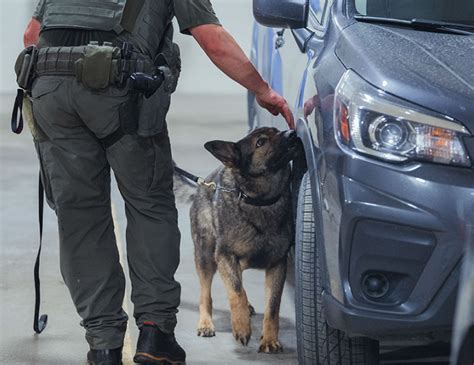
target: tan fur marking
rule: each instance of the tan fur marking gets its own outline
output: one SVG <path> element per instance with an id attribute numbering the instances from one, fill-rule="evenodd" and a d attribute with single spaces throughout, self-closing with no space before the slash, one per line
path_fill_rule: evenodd
<path id="1" fill-rule="evenodd" d="M 249 304 L 245 290 L 243 287 L 242 278 L 242 272 L 238 263 L 223 257 L 221 257 L 218 262 L 218 269 L 227 291 L 230 305 L 232 327 L 234 338 L 243 345 L 246 346 L 250 340 L 251 332 L 251 325 Z"/>
<path id="2" fill-rule="evenodd" d="M 265 285 L 266 301 L 266 305 L 263 322 L 263 330 L 259 350 L 259 352 L 263 352 L 270 353 L 283 351 L 283 348 L 278 339 L 279 329 L 279 316 L 281 299 L 286 273 L 286 262 L 282 262 L 281 264 L 266 271 Z"/>
<path id="3" fill-rule="evenodd" d="M 211 337 L 215 336 L 215 328 L 212 319 L 212 298 L 211 296 L 212 278 L 213 275 L 207 275 L 199 270 L 198 271 L 200 280 L 201 288 L 200 303 L 199 307 L 200 315 L 197 331 L 198 336 L 205 337 Z"/>
<path id="4" fill-rule="evenodd" d="M 245 290 L 242 289 L 241 293 L 234 292 L 229 293 L 229 299 L 231 311 L 231 317 L 233 333 L 234 337 L 243 345 L 247 345 L 251 335 L 251 318 L 248 300 Z"/>

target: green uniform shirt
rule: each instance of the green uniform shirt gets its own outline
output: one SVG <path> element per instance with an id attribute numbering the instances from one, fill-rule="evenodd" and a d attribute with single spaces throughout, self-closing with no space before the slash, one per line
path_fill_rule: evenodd
<path id="1" fill-rule="evenodd" d="M 214 11 L 210 0 L 171 0 L 173 4 L 173 12 L 178 22 L 181 33 L 186 34 L 190 34 L 189 29 L 196 26 L 207 24 L 212 24 L 221 25 Z M 74 46 L 85 45 L 92 41 L 104 42 L 105 41 L 113 41 L 118 36 L 113 32 L 94 31 L 73 29 L 50 29 L 42 31 L 40 41 L 40 46 Z M 45 0 L 39 0 L 33 15 L 41 23 L 45 9 Z"/>

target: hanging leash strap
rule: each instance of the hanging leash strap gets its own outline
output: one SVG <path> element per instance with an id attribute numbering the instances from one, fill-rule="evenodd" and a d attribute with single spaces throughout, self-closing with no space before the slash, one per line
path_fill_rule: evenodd
<path id="1" fill-rule="evenodd" d="M 22 132 L 24 123 L 23 120 L 23 106 L 24 90 L 22 89 L 18 89 L 14 104 L 11 121 L 11 126 L 12 132 L 16 134 L 20 134 Z"/>
<path id="2" fill-rule="evenodd" d="M 41 172 L 39 176 L 38 193 L 38 206 L 39 228 L 40 239 L 39 240 L 39 247 L 34 268 L 35 297 L 35 301 L 34 320 L 33 327 L 34 331 L 38 334 L 42 333 L 45 328 L 46 328 L 48 319 L 48 315 L 44 314 L 40 316 L 40 280 L 39 276 L 41 251 L 42 247 L 43 229 L 44 203 L 44 188 L 41 177 Z"/>
<path id="3" fill-rule="evenodd" d="M 41 173 L 40 172 L 38 183 L 38 200 L 39 238 L 39 246 L 34 269 L 35 300 L 34 317 L 33 330 L 38 334 L 42 333 L 47 326 L 48 318 L 47 314 L 40 315 L 40 305 L 41 301 L 40 284 L 40 259 L 42 246 L 43 230 L 44 204 L 44 188 L 41 177 Z M 15 99 L 11 122 L 11 128 L 13 133 L 18 134 L 22 132 L 24 124 L 23 117 L 23 100 L 25 96 L 25 93 L 23 89 L 18 89 L 17 95 Z"/>

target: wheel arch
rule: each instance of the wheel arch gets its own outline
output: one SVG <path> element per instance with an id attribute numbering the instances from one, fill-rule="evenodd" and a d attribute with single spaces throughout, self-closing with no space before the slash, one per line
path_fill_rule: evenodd
<path id="1" fill-rule="evenodd" d="M 296 131 L 298 136 L 302 142 L 305 154 L 306 164 L 308 172 L 310 176 L 311 187 L 313 204 L 313 210 L 316 212 L 319 205 L 321 195 L 319 182 L 318 163 L 321 155 L 320 152 L 314 144 L 312 134 L 305 120 L 301 118 L 296 122 Z"/>
<path id="2" fill-rule="evenodd" d="M 316 227 L 315 232 L 315 244 L 319 245 L 323 267 L 322 276 L 323 286 L 328 289 L 329 278 L 328 276 L 326 255 L 324 241 L 323 221 L 321 209 L 322 195 L 320 185 L 319 163 L 321 162 L 322 155 L 320 150 L 314 143 L 312 133 L 307 123 L 304 119 L 300 118 L 296 124 L 296 131 L 298 136 L 302 142 L 305 154 L 307 170 L 310 179 L 312 198 L 312 203 Z"/>

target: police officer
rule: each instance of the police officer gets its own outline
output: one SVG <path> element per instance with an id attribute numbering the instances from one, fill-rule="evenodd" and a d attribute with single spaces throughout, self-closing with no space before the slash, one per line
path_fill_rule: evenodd
<path id="1" fill-rule="evenodd" d="M 39 49 L 36 77 L 30 92 L 35 120 L 33 135 L 41 166 L 42 179 L 49 205 L 56 211 L 59 227 L 61 272 L 85 328 L 90 350 L 87 357 L 90 364 L 120 364 L 124 336 L 128 318 L 122 308 L 125 280 L 116 244 L 110 198 L 110 169 L 113 171 L 125 203 L 127 220 L 127 249 L 135 317 L 140 333 L 134 361 L 140 363 L 185 363 L 185 353 L 174 337 L 177 310 L 180 300 L 180 284 L 173 278 L 179 262 L 179 234 L 173 190 L 173 166 L 165 119 L 169 106 L 169 96 L 175 87 L 180 68 L 178 47 L 172 43 L 172 19 L 176 17 L 181 31 L 194 37 L 212 61 L 227 75 L 255 94 L 259 104 L 275 115 L 282 114 L 292 128 L 294 124 L 287 102 L 264 81 L 229 33 L 220 25 L 209 0 L 40 0 L 25 34 L 25 45 L 37 44 Z M 136 72 L 153 74 L 159 65 L 168 67 L 172 81 L 147 97 L 123 83 L 124 77 Z"/>

